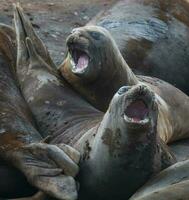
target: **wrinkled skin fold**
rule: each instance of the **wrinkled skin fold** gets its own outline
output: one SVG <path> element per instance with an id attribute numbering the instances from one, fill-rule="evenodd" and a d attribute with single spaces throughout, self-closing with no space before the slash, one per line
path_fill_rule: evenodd
<path id="1" fill-rule="evenodd" d="M 105 114 L 96 109 L 84 100 L 70 86 L 59 74 L 52 64 L 46 48 L 33 31 L 31 24 L 25 17 L 21 8 L 18 4 L 14 9 L 14 17 L 17 45 L 17 64 L 4 69 L 9 71 L 12 70 L 13 88 L 18 91 L 17 80 L 24 98 L 19 94 L 14 101 L 10 97 L 6 99 L 4 103 L 10 100 L 11 104 L 6 111 L 11 113 L 10 119 L 16 120 L 12 117 L 16 115 L 14 107 L 18 97 L 22 100 L 18 108 L 22 123 L 17 124 L 18 121 L 7 125 L 12 127 L 13 134 L 18 134 L 19 137 L 11 138 L 7 143 L 7 137 L 2 134 L 2 138 L 0 147 L 4 150 L 4 158 L 11 162 L 23 173 L 31 185 L 33 185 L 42 191 L 29 199 L 42 199 L 46 198 L 46 194 L 59 199 L 68 200 L 77 199 L 77 195 L 79 199 L 98 199 L 100 200 L 127 199 L 152 176 L 176 162 L 175 158 L 158 133 L 158 110 L 159 104 L 155 92 L 146 84 L 139 83 L 133 74 L 134 84 L 130 87 L 126 86 L 117 89 Z M 84 57 L 79 61 L 80 67 L 84 64 L 87 57 L 82 55 Z M 76 181 L 80 183 L 79 195 L 77 186 Z M 98 38 L 98 34 L 93 36 Z M 7 90 L 2 93 L 5 95 Z M 35 122 L 32 121 L 34 116 Z M 78 162 L 80 167 L 79 172 Z M 19 131 L 21 127 L 22 132 Z"/>

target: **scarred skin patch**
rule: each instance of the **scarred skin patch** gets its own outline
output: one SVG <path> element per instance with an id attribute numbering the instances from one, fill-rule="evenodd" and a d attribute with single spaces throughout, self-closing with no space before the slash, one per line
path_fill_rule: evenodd
<path id="1" fill-rule="evenodd" d="M 111 129 L 107 128 L 106 128 L 104 133 L 102 137 L 102 140 L 104 144 L 108 146 L 110 155 L 115 157 L 119 155 L 115 152 L 119 151 L 119 150 L 121 147 L 120 143 L 121 139 L 121 132 L 119 128 L 117 129 L 116 130 L 114 134 L 113 134 Z"/>

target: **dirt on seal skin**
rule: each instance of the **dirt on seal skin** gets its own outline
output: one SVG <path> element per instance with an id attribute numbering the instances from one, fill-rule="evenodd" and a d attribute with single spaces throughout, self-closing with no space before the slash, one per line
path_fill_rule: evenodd
<path id="1" fill-rule="evenodd" d="M 13 9 L 12 4 L 19 2 L 22 6 L 32 22 L 35 29 L 40 37 L 47 46 L 52 56 L 54 61 L 57 65 L 60 64 L 64 57 L 65 49 L 66 47 L 65 42 L 66 38 L 70 32 L 73 28 L 85 25 L 89 20 L 101 11 L 110 7 L 117 0 L 0 0 L 0 23 L 12 24 L 13 14 Z"/>

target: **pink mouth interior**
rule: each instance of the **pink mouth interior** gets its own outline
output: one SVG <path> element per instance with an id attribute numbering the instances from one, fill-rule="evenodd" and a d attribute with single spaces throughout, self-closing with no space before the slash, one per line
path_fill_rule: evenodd
<path id="1" fill-rule="evenodd" d="M 89 58 L 87 54 L 83 51 L 75 49 L 75 50 L 72 51 L 72 55 L 75 65 L 75 70 L 77 71 L 81 71 L 87 67 L 89 63 Z"/>
<path id="2" fill-rule="evenodd" d="M 146 105 L 142 100 L 138 100 L 134 102 L 133 102 L 126 108 L 125 113 L 127 116 L 127 117 L 131 118 L 135 121 L 137 122 L 142 120 L 145 119 L 149 112 L 149 110 Z"/>
<path id="3" fill-rule="evenodd" d="M 87 55 L 83 54 L 84 55 L 80 55 L 80 56 L 77 63 L 76 67 L 79 69 L 83 69 L 87 67 L 89 62 L 89 59 Z"/>

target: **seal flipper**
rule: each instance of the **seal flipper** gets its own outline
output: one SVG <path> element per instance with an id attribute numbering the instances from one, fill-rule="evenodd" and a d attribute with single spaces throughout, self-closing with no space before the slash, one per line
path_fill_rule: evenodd
<path id="1" fill-rule="evenodd" d="M 17 12 L 17 17 L 19 17 L 19 20 L 14 20 L 19 23 L 16 23 L 15 24 L 15 28 L 21 29 L 20 30 L 23 34 L 24 32 L 25 38 L 30 37 L 33 42 L 34 46 L 37 51 L 37 54 L 49 65 L 53 68 L 57 68 L 56 67 L 51 58 L 46 46 L 45 46 L 41 40 L 36 34 L 32 26 L 32 25 L 27 17 L 25 16 L 21 7 L 18 2 L 16 5 L 14 3 L 14 9 L 16 14 Z M 21 28 L 19 25 L 20 22 L 21 24 Z"/>
<path id="2" fill-rule="evenodd" d="M 69 175 L 74 175 L 78 170 L 76 165 L 68 156 L 62 155 L 62 151 L 57 147 L 53 145 L 49 145 L 40 143 L 41 139 L 42 139 L 40 135 L 33 126 L 34 125 L 30 111 L 21 96 L 20 92 L 16 86 L 16 82 L 12 75 L 14 75 L 10 72 L 11 66 L 7 54 L 11 45 L 10 41 L 6 37 L 7 35 L 2 31 L 0 34 L 1 41 L 5 40 L 8 44 L 5 49 L 0 48 L 1 53 L 0 56 L 0 93 L 1 99 L 0 103 L 1 107 L 0 118 L 1 125 L 0 138 L 0 153 L 1 157 L 8 161 L 26 175 L 29 182 L 41 189 L 45 188 L 45 192 L 48 189 L 47 193 L 51 194 L 59 198 L 75 199 L 77 195 L 76 190 L 76 185 L 74 179 Z M 67 171 L 68 176 L 59 175 L 62 171 L 62 162 L 71 167 L 74 166 L 73 171 Z M 19 57 L 23 61 L 27 61 L 28 55 L 22 53 L 23 57 Z M 17 185 L 19 189 L 24 190 L 21 185 Z M 43 162 L 44 155 L 48 157 Z M 5 195 L 4 190 L 0 195 Z M 26 48 L 25 43 L 21 44 Z M 58 160 L 54 157 L 58 156 Z M 14 196 L 14 193 L 9 194 Z M 47 182 L 49 185 L 47 188 Z M 46 185 L 43 184 L 44 181 Z M 43 151 L 43 153 L 39 152 Z M 61 158 L 61 162 L 59 162 Z"/>
<path id="3" fill-rule="evenodd" d="M 39 56 L 35 48 L 33 41 L 32 42 L 31 38 L 27 37 L 25 41 L 26 43 L 26 45 L 28 52 L 29 69 L 36 68 L 34 67 L 41 68 L 45 68 L 49 70 L 49 71 L 55 75 L 57 74 L 53 73 L 53 71 L 51 67 L 42 59 L 40 55 Z"/>
<path id="4" fill-rule="evenodd" d="M 12 26 L 7 25 L 2 23 L 0 23 L 0 30 L 2 30 L 5 34 L 6 32 L 7 37 L 11 38 L 11 41 L 16 41 L 16 38 L 15 31 Z"/>
<path id="5" fill-rule="evenodd" d="M 14 65 L 15 67 L 16 62 L 16 42 L 15 33 L 12 27 L 5 25 L 0 23 L 0 47 L 1 51 L 4 55 L 11 65 L 12 67 L 11 66 L 12 70 Z"/>
<path id="6" fill-rule="evenodd" d="M 21 66 L 26 62 L 27 62 L 28 56 L 27 49 L 25 43 L 22 41 L 25 41 L 26 35 L 25 31 L 22 25 L 22 21 L 21 20 L 18 12 L 17 9 L 16 5 L 14 3 L 14 23 L 16 32 L 17 48 L 17 66 L 18 66 L 22 65 Z"/>

